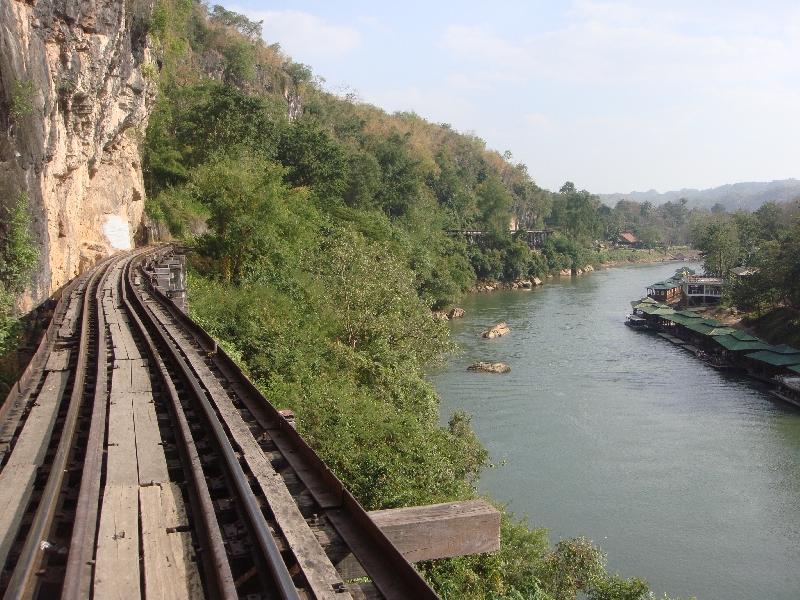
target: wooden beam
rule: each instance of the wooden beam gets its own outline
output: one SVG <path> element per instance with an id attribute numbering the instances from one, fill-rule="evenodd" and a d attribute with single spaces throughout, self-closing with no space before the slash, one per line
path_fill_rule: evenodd
<path id="1" fill-rule="evenodd" d="M 472 500 L 426 506 L 374 511 L 367 513 L 381 529 L 409 562 L 475 554 L 496 551 L 500 548 L 500 512 L 485 500 Z M 349 555 L 335 565 L 343 579 L 351 579 L 364 576 L 364 572 L 353 556 Z"/>

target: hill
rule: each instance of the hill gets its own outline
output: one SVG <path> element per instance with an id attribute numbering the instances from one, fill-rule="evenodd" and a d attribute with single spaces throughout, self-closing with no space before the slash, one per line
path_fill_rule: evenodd
<path id="1" fill-rule="evenodd" d="M 773 201 L 783 203 L 800 197 L 800 179 L 786 179 L 769 182 L 744 182 L 726 185 L 704 190 L 686 188 L 679 190 L 660 193 L 653 189 L 643 192 L 597 194 L 603 203 L 610 206 L 615 206 L 619 200 L 642 202 L 648 201 L 654 205 L 658 206 L 667 202 L 675 202 L 682 198 L 687 198 L 689 207 L 710 208 L 719 202 L 729 211 L 740 209 L 752 212 L 765 203 Z"/>

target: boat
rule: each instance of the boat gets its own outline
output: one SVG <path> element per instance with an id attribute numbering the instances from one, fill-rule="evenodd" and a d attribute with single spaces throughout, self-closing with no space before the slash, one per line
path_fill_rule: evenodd
<path id="1" fill-rule="evenodd" d="M 629 314 L 626 318 L 625 325 L 632 328 L 632 329 L 643 330 L 649 329 L 646 319 L 645 319 L 638 315 L 633 314 Z"/>
<path id="2" fill-rule="evenodd" d="M 707 361 L 707 364 L 716 369 L 722 370 L 727 369 L 734 369 L 733 365 L 728 362 L 723 358 L 715 355 L 710 357 Z"/>

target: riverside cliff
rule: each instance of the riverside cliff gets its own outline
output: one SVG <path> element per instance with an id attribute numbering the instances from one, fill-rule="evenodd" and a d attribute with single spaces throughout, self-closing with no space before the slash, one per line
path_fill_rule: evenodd
<path id="1" fill-rule="evenodd" d="M 119 250 L 131 247 L 144 233 L 144 189 L 139 149 L 156 94 L 156 68 L 151 61 L 149 37 L 142 26 L 151 9 L 148 2 L 122 2 L 111 0 L 3 0 L 0 6 L 0 202 L 7 206 L 22 193 L 27 194 L 37 242 L 43 261 L 30 295 L 22 301 L 29 309 L 93 263 Z"/>

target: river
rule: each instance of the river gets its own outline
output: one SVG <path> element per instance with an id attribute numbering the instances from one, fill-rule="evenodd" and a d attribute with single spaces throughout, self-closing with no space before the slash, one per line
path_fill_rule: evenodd
<path id="1" fill-rule="evenodd" d="M 607 553 L 609 571 L 646 579 L 657 596 L 683 597 L 696 596 L 701 600 L 798 599 L 800 591 L 800 410 L 778 402 L 756 382 L 716 371 L 687 352 L 652 334 L 633 331 L 622 325 L 632 299 L 643 297 L 647 285 L 673 275 L 678 263 L 653 263 L 618 267 L 576 277 L 555 279 L 530 291 L 502 291 L 467 295 L 462 304 L 468 315 L 452 323 L 452 334 L 463 350 L 432 378 L 442 399 L 443 419 L 455 409 L 473 413 L 473 427 L 499 467 L 485 470 L 478 487 L 495 501 L 510 502 L 512 512 L 529 515 L 531 524 L 549 527 L 554 541 L 585 534 Z M 504 375 L 468 373 L 465 367 L 478 360 L 510 363 L 512 371 Z M 507 321 L 512 333 L 492 341 L 474 334 L 501 321 Z"/>

